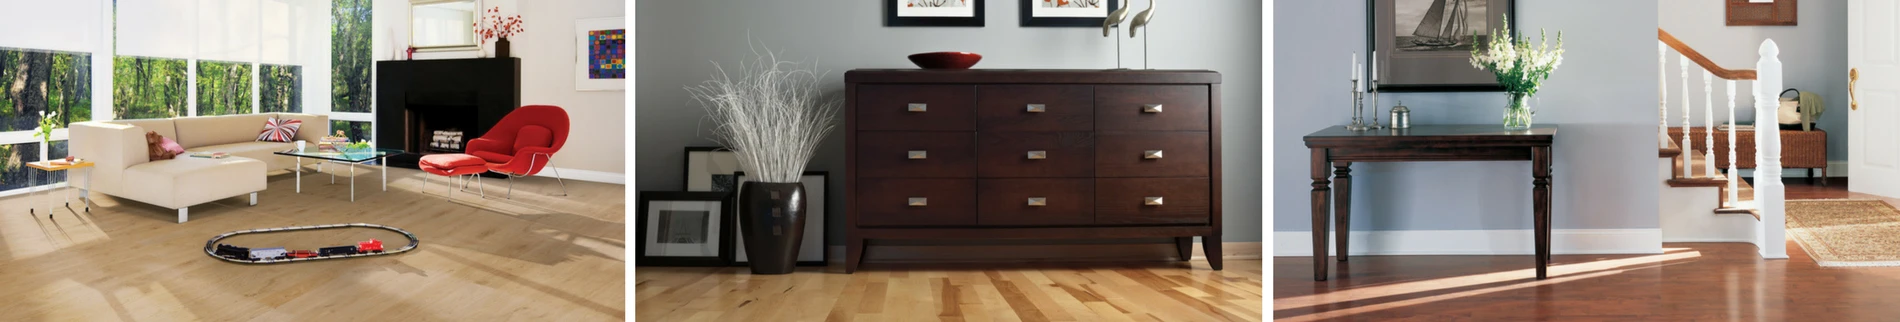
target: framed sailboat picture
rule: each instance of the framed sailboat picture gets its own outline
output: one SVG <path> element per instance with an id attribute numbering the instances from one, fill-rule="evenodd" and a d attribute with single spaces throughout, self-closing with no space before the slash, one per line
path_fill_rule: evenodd
<path id="1" fill-rule="evenodd" d="M 1368 0 L 1369 47 L 1379 68 L 1366 70 L 1368 79 L 1378 79 L 1378 91 L 1398 92 L 1502 91 L 1493 74 L 1473 67 L 1469 64 L 1470 52 L 1474 45 L 1488 41 L 1489 30 L 1512 27 L 1504 25 L 1504 16 L 1514 17 L 1514 0 Z"/>

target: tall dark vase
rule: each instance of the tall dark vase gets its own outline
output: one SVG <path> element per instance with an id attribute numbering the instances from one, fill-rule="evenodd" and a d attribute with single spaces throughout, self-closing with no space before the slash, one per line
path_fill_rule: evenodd
<path id="1" fill-rule="evenodd" d="M 501 37 L 496 42 L 496 57 L 501 58 L 505 58 L 510 57 L 510 41 L 505 37 Z"/>
<path id="2" fill-rule="evenodd" d="M 794 270 L 806 223 L 804 187 L 801 183 L 777 183 L 745 182 L 740 189 L 738 217 L 751 272 L 755 274 L 787 274 Z"/>

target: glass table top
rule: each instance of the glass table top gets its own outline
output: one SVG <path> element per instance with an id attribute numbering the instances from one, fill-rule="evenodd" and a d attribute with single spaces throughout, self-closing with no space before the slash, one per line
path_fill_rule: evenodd
<path id="1" fill-rule="evenodd" d="M 295 148 L 287 150 L 274 152 L 273 154 L 347 162 L 361 162 L 385 158 L 391 155 L 402 154 L 404 150 L 396 149 L 376 148 L 356 150 L 350 149 L 341 149 L 337 151 L 321 150 L 315 146 L 307 146 L 300 150 Z"/>

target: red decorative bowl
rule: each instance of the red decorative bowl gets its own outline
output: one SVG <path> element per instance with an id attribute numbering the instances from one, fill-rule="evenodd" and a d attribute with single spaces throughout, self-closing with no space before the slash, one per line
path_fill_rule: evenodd
<path id="1" fill-rule="evenodd" d="M 982 57 L 981 55 L 967 52 L 932 52 L 930 53 L 921 53 L 908 56 L 909 60 L 918 66 L 925 69 L 942 69 L 957 70 L 968 69 L 979 61 Z"/>

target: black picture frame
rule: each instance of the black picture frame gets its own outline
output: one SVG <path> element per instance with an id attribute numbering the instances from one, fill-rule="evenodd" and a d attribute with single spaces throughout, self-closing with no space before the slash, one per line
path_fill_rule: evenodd
<path id="1" fill-rule="evenodd" d="M 1119 9 L 1120 4 L 1127 0 L 1098 0 L 1108 3 L 1103 17 L 1035 17 L 1033 10 L 1035 3 L 1046 0 L 1018 0 L 1020 5 L 1020 26 L 1031 27 L 1101 27 L 1107 14 Z"/>
<path id="2" fill-rule="evenodd" d="M 1399 38 L 1393 9 L 1400 1 L 1412 5 L 1423 3 L 1427 8 L 1451 1 L 1464 4 L 1485 3 L 1484 18 L 1488 26 L 1501 25 L 1501 18 L 1495 14 L 1501 11 L 1515 22 L 1517 18 L 1515 0 L 1367 0 L 1367 40 L 1365 53 L 1377 53 L 1367 59 L 1377 61 L 1380 75 L 1376 90 L 1382 92 L 1502 92 L 1504 88 L 1491 72 L 1471 67 L 1469 61 L 1469 47 L 1455 44 L 1444 50 L 1425 52 L 1398 49 Z M 1373 79 L 1372 70 L 1369 63 L 1361 79 Z M 1514 22 L 1507 32 L 1520 36 Z M 1488 34 L 1491 28 L 1487 27 L 1478 32 Z M 1462 35 L 1468 40 L 1471 35 Z"/>
<path id="3" fill-rule="evenodd" d="M 985 16 L 985 0 L 965 0 L 972 3 L 973 15 L 969 17 L 941 17 L 919 16 L 899 16 L 901 3 L 909 0 L 881 0 L 885 6 L 884 24 L 888 27 L 983 27 Z"/>
<path id="4" fill-rule="evenodd" d="M 716 146 L 689 146 L 684 148 L 684 153 L 681 171 L 682 175 L 681 191 L 724 191 L 718 189 L 719 181 L 721 175 L 729 176 L 739 171 L 736 157 L 730 149 Z"/>
<path id="5" fill-rule="evenodd" d="M 730 265 L 733 255 L 731 248 L 734 238 L 729 232 L 733 230 L 735 215 L 734 203 L 729 192 L 650 191 L 640 191 L 638 197 L 635 237 L 636 250 L 636 266 L 686 266 L 709 267 Z M 719 244 L 716 256 L 653 256 L 648 254 L 648 231 L 652 203 L 658 201 L 695 201 L 719 204 L 719 211 L 712 215 L 717 218 L 716 227 L 708 227 L 713 231 L 719 232 L 717 237 L 708 239 Z"/>
<path id="6" fill-rule="evenodd" d="M 825 266 L 835 256 L 828 244 L 832 233 L 826 223 L 834 216 L 833 204 L 823 198 L 834 192 L 831 188 L 828 171 L 811 170 L 802 172 L 801 181 L 808 181 L 815 176 L 821 184 L 815 189 L 820 194 L 815 198 L 807 199 L 807 220 L 806 224 L 809 233 L 810 227 L 815 227 L 821 230 L 817 241 L 821 256 L 816 260 L 796 260 L 796 266 Z M 726 235 L 733 236 L 734 242 L 729 246 L 735 248 L 728 253 L 734 254 L 729 262 L 732 266 L 746 266 L 747 262 L 738 258 L 742 244 L 738 239 L 740 235 L 736 223 Z M 818 209 L 818 220 L 811 220 L 810 211 L 815 210 L 810 207 L 810 201 L 814 199 L 824 203 Z M 733 191 L 731 197 L 736 205 L 739 196 L 738 191 Z M 807 185 L 807 196 L 811 196 L 814 187 Z M 745 172 L 735 172 L 734 177 L 743 177 Z M 808 235 L 804 236 L 807 242 L 815 236 Z M 741 178 L 734 181 L 739 183 Z"/>

